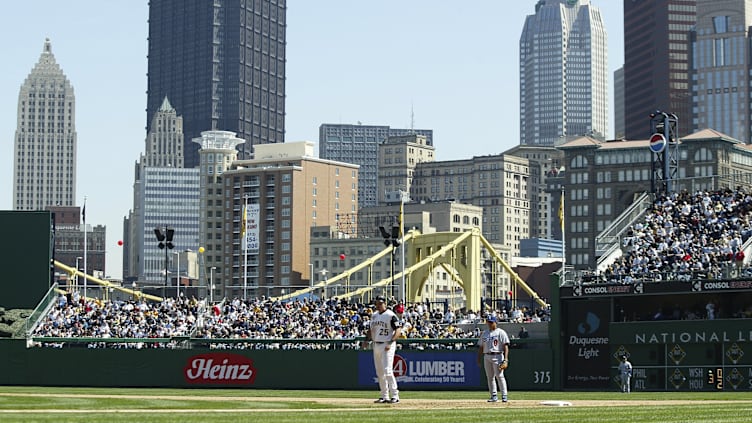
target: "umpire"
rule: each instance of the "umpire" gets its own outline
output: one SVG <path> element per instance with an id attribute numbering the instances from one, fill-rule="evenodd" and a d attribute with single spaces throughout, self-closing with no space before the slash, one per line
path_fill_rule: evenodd
<path id="1" fill-rule="evenodd" d="M 507 333 L 502 329 L 497 327 L 497 317 L 490 315 L 486 317 L 487 327 L 481 335 L 478 342 L 479 347 L 478 354 L 478 365 L 484 367 L 490 394 L 489 402 L 498 402 L 497 389 L 497 383 L 502 396 L 502 402 L 506 403 L 508 399 L 507 384 L 504 375 L 504 370 L 508 365 L 510 340 Z"/>

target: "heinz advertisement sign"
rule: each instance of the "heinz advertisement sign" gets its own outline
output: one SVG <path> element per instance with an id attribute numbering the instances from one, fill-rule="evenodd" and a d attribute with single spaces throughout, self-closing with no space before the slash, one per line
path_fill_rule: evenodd
<path id="1" fill-rule="evenodd" d="M 186 365 L 183 370 L 185 379 L 189 384 L 241 385 L 245 384 L 249 385 L 253 384 L 256 376 L 256 370 L 253 366 L 253 361 L 245 356 L 235 354 L 221 353 L 210 353 L 190 357 Z"/>

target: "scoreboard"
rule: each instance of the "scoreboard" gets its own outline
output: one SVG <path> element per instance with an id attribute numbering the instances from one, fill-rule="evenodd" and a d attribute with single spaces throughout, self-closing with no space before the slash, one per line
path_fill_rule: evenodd
<path id="1" fill-rule="evenodd" d="M 620 355 L 626 355 L 633 366 L 632 391 L 752 391 L 752 330 L 748 320 L 709 321 L 705 320 L 628 324 L 611 324 L 611 366 L 614 384 L 618 384 L 618 364 Z"/>

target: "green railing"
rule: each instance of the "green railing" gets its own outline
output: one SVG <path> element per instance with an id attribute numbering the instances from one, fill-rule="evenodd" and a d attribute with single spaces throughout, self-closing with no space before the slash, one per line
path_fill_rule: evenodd
<path id="1" fill-rule="evenodd" d="M 47 311 L 50 305 L 56 300 L 58 293 L 58 286 L 56 282 L 50 288 L 34 310 L 32 311 L 31 315 L 27 318 L 25 326 L 25 336 L 29 338 L 32 330 L 40 318 L 47 314 Z"/>

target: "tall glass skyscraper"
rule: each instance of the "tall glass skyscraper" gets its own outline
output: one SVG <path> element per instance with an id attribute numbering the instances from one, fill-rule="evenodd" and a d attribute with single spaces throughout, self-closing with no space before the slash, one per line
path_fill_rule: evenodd
<path id="1" fill-rule="evenodd" d="M 604 23 L 598 8 L 590 4 L 589 0 L 539 0 L 535 7 L 535 14 L 527 16 L 520 40 L 520 145 L 552 146 L 567 136 L 588 134 L 603 139 L 608 131 L 608 82 L 607 37 Z"/>
<path id="2" fill-rule="evenodd" d="M 151 121 L 166 96 L 184 120 L 185 167 L 199 166 L 198 145 L 191 140 L 201 137 L 201 132 L 212 130 L 232 131 L 245 141 L 244 150 L 250 155 L 253 144 L 284 143 L 285 93 L 286 0 L 149 0 L 147 131 L 151 131 Z"/>
<path id="3" fill-rule="evenodd" d="M 697 0 L 697 19 L 692 36 L 693 42 L 691 63 L 692 67 L 693 97 L 695 112 L 694 129 L 711 128 L 746 143 L 750 143 L 752 134 L 752 111 L 750 103 L 750 84 L 752 80 L 750 73 L 751 60 L 749 54 L 751 42 L 749 28 L 752 23 L 752 0 Z"/>
<path id="4" fill-rule="evenodd" d="M 76 167 L 77 137 L 75 127 L 75 99 L 73 87 L 57 63 L 52 52 L 51 41 L 46 39 L 41 56 L 21 87 L 18 99 L 18 110 L 13 163 L 13 209 L 18 210 L 44 210 L 49 206 L 76 206 Z"/>
<path id="5" fill-rule="evenodd" d="M 648 139 L 651 131 L 649 114 L 657 110 L 678 115 L 680 135 L 686 135 L 692 123 L 691 104 L 691 94 L 689 72 L 689 36 L 696 19 L 696 0 L 657 0 L 653 1 L 624 1 L 624 66 L 623 70 L 624 94 L 624 134 L 627 140 Z"/>

